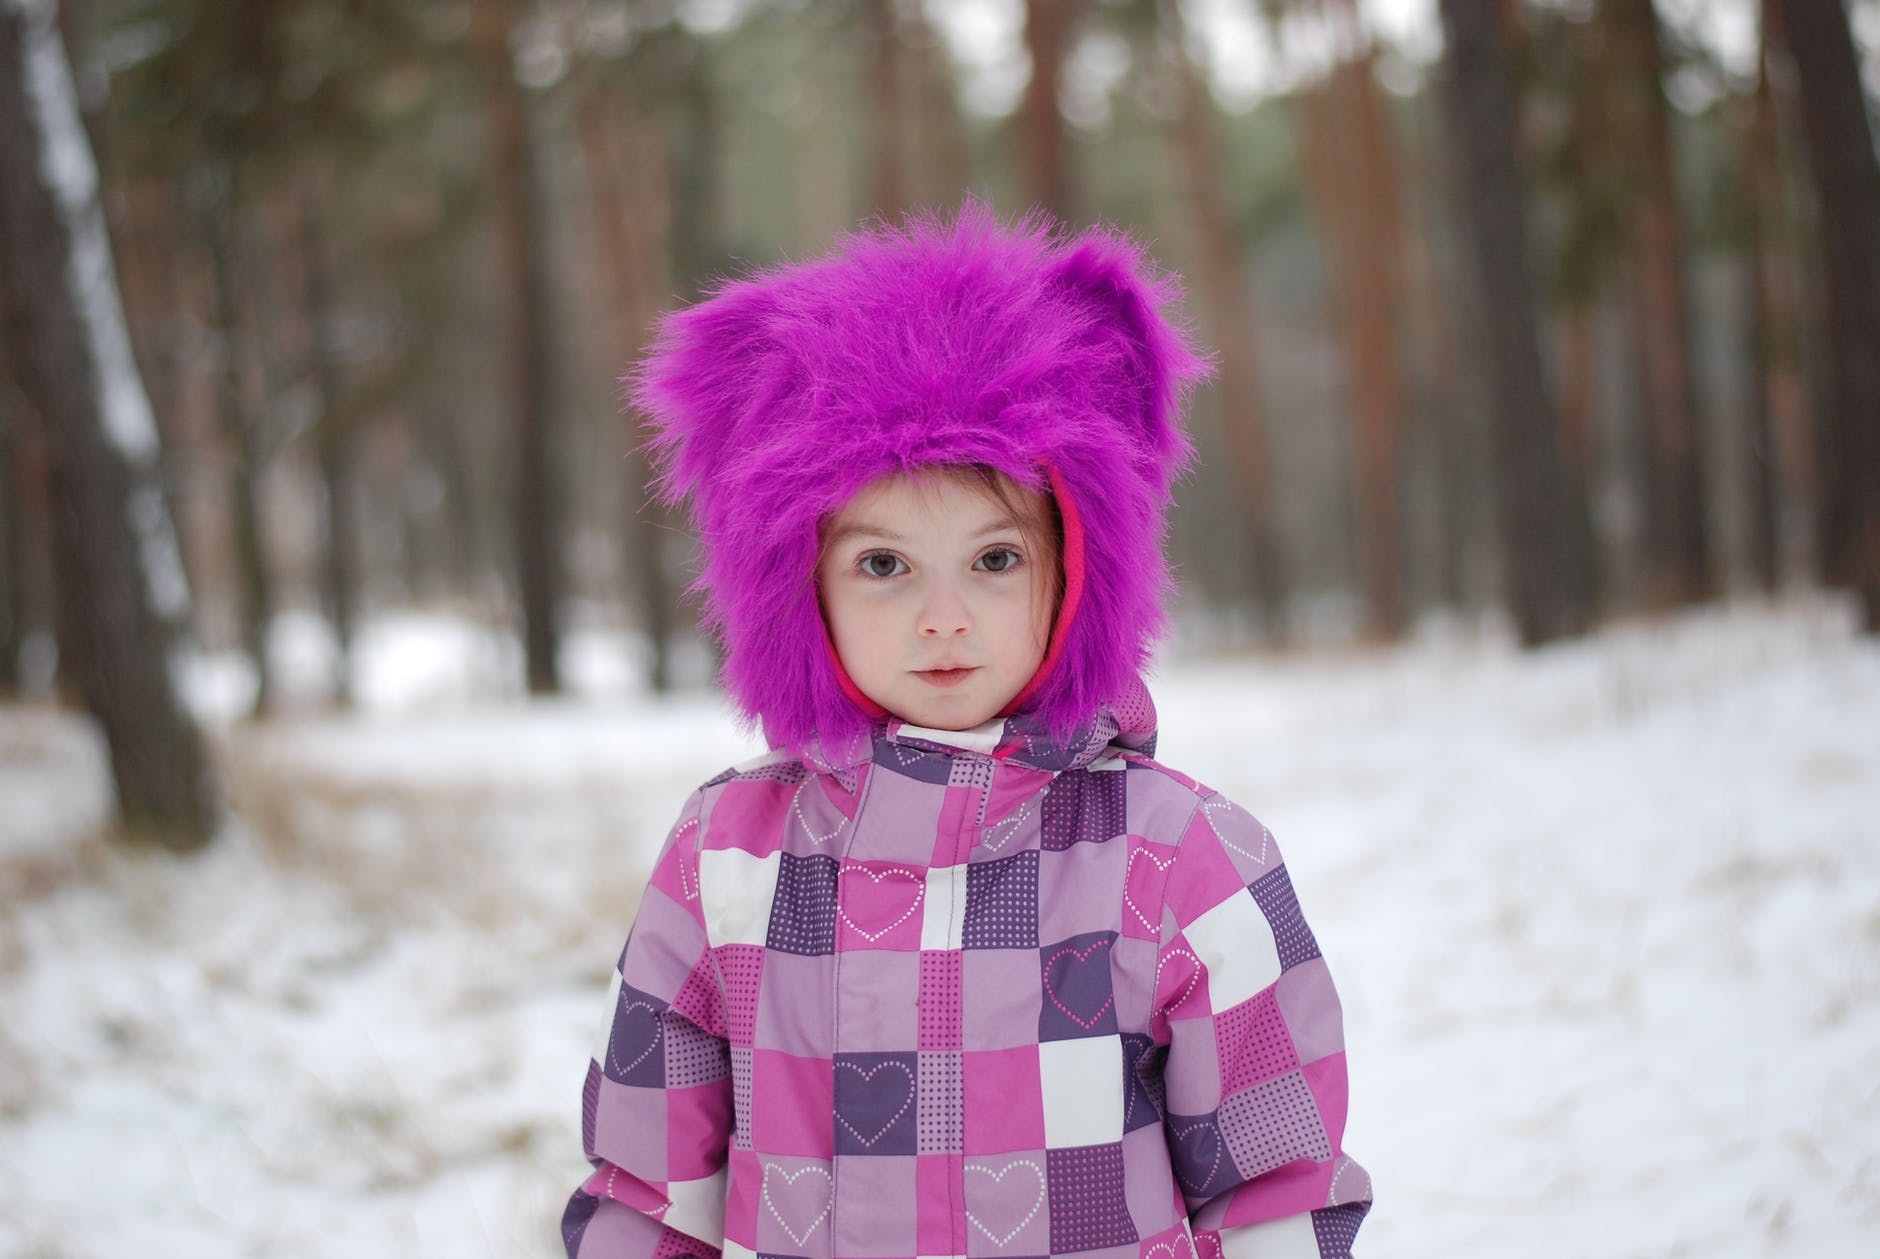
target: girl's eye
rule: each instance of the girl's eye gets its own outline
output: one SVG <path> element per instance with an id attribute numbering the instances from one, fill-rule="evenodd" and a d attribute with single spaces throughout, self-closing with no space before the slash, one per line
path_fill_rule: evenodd
<path id="1" fill-rule="evenodd" d="M 868 577 L 881 578 L 892 577 L 909 570 L 903 560 L 897 555 L 887 552 L 874 552 L 863 556 L 859 562 L 862 570 Z"/>
<path id="2" fill-rule="evenodd" d="M 1016 550 L 1008 547 L 998 547 L 990 550 L 980 556 L 975 566 L 983 571 L 998 573 L 1008 571 L 1018 566 L 1022 558 Z"/>

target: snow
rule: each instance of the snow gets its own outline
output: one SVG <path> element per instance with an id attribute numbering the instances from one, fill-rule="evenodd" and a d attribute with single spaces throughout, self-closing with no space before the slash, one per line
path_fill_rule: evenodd
<path id="1" fill-rule="evenodd" d="M 1359 1248 L 1372 1256 L 1848 1256 L 1869 1253 L 1880 1204 L 1880 647 L 1856 634 L 1845 605 L 1811 598 L 1611 627 L 1586 641 L 1523 655 L 1494 633 L 1437 632 L 1401 649 L 1177 660 L 1155 680 L 1166 760 L 1249 805 L 1274 829 L 1345 998 L 1354 1096 L 1348 1146 L 1373 1172 L 1380 1199 Z M 366 712 L 225 728 L 218 741 L 236 812 L 217 846 L 182 860 L 103 843 L 104 761 L 89 727 L 44 709 L 0 710 L 0 1255 L 551 1256 L 560 1204 L 580 1176 L 580 1079 L 604 1032 L 607 981 L 652 851 L 691 786 L 752 752 L 710 692 L 657 701 L 625 688 L 542 705 L 438 687 L 397 690 L 410 672 L 369 664 L 376 649 L 418 662 L 426 621 L 360 636 Z M 481 640 L 431 620 L 443 658 Z"/>

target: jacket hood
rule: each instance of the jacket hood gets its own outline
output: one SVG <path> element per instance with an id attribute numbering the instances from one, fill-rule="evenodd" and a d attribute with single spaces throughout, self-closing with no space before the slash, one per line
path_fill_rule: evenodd
<path id="1" fill-rule="evenodd" d="M 1065 597 L 1044 665 L 1019 702 L 1041 727 L 1066 734 L 1130 688 L 1165 625 L 1161 604 L 1171 579 L 1161 550 L 1171 485 L 1193 455 L 1179 420 L 1189 389 L 1208 369 L 1172 315 L 1180 287 L 1121 232 L 1099 228 L 1068 236 L 1040 215 L 1003 225 L 983 204 L 970 201 L 952 218 L 920 217 L 847 236 L 830 256 L 759 271 L 720 283 L 703 302 L 663 317 L 647 355 L 628 380 L 631 401 L 647 415 L 657 491 L 668 503 L 687 504 L 705 556 L 699 581 L 708 625 L 725 646 L 723 681 L 734 703 L 778 747 L 845 744 L 874 726 L 830 652 L 815 586 L 819 524 L 877 476 L 932 466 L 983 464 L 1056 498 L 1065 527 Z"/>

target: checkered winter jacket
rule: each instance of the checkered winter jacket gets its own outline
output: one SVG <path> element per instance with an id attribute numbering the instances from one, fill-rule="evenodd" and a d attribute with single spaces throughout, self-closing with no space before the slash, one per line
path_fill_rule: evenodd
<path id="1" fill-rule="evenodd" d="M 1046 741 L 1020 717 L 951 734 L 892 723 L 845 756 L 767 757 L 714 778 L 691 797 L 662 852 L 621 960 L 611 1034 L 585 1085 L 584 1142 L 595 1172 L 571 1199 L 562 1227 L 572 1259 L 795 1256 L 811 1259 L 1079 1255 L 1116 1259 L 1345 1256 L 1371 1198 L 1367 1173 L 1341 1151 L 1347 1095 L 1339 1000 L 1269 831 L 1246 811 L 1153 760 L 1153 708 L 1141 691 L 1068 741 Z"/>

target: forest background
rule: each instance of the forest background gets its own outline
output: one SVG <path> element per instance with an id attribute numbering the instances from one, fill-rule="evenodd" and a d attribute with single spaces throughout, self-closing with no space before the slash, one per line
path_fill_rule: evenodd
<path id="1" fill-rule="evenodd" d="M 618 628 L 652 691 L 711 673 L 682 592 L 695 560 L 686 533 L 642 493 L 646 473 L 616 385 L 658 315 L 740 268 L 820 252 L 857 221 L 982 197 L 1006 213 L 1039 206 L 1073 225 L 1107 220 L 1137 233 L 1190 282 L 1192 318 L 1220 369 L 1193 409 L 1202 461 L 1183 493 L 1172 545 L 1184 575 L 1181 641 L 1211 647 L 1399 638 L 1430 616 L 1509 625 L 1528 644 L 1578 633 L 1603 617 L 1822 583 L 1864 590 L 1870 627 L 1880 615 L 1880 384 L 1868 345 L 1880 321 L 1880 190 L 1869 121 L 1880 13 L 1873 0 L 1506 3 L 1330 0 L 958 0 L 412 0 L 92 0 L 55 6 L 98 184 L 135 371 L 122 380 L 42 335 L 64 278 L 52 219 L 9 219 L 10 351 L 0 401 L 0 692 L 46 694 L 59 676 L 104 719 L 128 821 L 186 846 L 208 834 L 209 792 L 183 799 L 190 736 L 161 673 L 167 634 L 248 660 L 243 706 L 273 711 L 283 624 L 319 628 L 329 701 L 346 704 L 360 619 L 420 605 L 516 630 L 518 689 L 560 691 L 569 626 Z M 59 412 L 142 390 L 147 414 L 91 430 L 155 429 L 115 452 Z"/>
<path id="2" fill-rule="evenodd" d="M 1166 756 L 1270 823 L 1340 983 L 1353 1068 L 1349 1145 L 1379 1186 L 1360 1245 L 1397 1256 L 1651 1254 L 1770 1259 L 1868 1254 L 1880 1222 L 1880 466 L 1880 183 L 1874 147 L 1880 0 L 795 0 L 244 0 L 0 0 L 0 1222 L 4 1255 L 547 1255 L 581 1160 L 578 1094 L 589 1054 L 603 1052 L 611 962 L 683 790 L 759 748 L 731 727 L 684 589 L 696 559 L 682 524 L 644 502 L 635 428 L 617 389 L 655 317 L 741 267 L 815 254 L 866 217 L 962 200 L 1128 227 L 1189 281 L 1188 309 L 1221 370 L 1194 400 L 1200 464 L 1179 493 L 1175 633 L 1152 675 Z"/>

